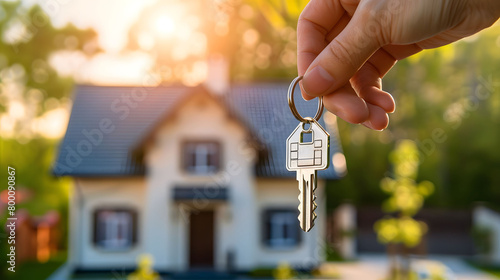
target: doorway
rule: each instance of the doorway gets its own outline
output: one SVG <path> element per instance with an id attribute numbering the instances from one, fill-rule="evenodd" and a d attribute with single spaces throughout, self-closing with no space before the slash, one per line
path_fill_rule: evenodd
<path id="1" fill-rule="evenodd" d="M 189 239 L 189 260 L 191 268 L 213 268 L 214 264 L 214 210 L 207 211 L 193 212 L 190 214 Z"/>

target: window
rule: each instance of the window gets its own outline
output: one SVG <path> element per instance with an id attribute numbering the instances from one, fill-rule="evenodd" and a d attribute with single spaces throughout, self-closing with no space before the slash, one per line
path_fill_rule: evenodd
<path id="1" fill-rule="evenodd" d="M 203 142 L 189 142 L 185 143 L 184 148 L 184 159 L 183 157 L 184 165 L 184 170 L 191 174 L 200 175 L 206 175 L 215 173 L 219 170 L 220 166 L 220 147 L 219 143 L 213 141 L 209 142 L 207 141 Z"/>
<path id="2" fill-rule="evenodd" d="M 300 230 L 299 223 L 297 218 L 298 214 L 296 210 L 289 210 L 284 209 L 280 210 L 267 210 L 264 214 L 264 243 L 268 246 L 274 248 L 286 248 L 293 247 L 299 244 L 300 240 Z"/>
<path id="3" fill-rule="evenodd" d="M 94 219 L 94 243 L 99 247 L 112 250 L 129 249 L 136 241 L 136 236 L 137 212 L 130 210 L 99 210 L 95 212 Z"/>

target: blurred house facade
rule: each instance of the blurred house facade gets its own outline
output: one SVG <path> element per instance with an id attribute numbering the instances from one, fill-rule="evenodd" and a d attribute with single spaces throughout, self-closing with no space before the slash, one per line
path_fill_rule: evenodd
<path id="1" fill-rule="evenodd" d="M 481 261 L 494 266 L 500 266 L 500 212 L 494 210 L 484 205 L 478 205 L 474 210 L 473 214 L 474 220 L 474 226 L 476 233 L 477 244 L 480 248 L 479 255 Z"/>
<path id="2" fill-rule="evenodd" d="M 184 271 L 201 268 L 223 271 L 247 271 L 260 267 L 273 267 L 284 261 L 297 268 L 309 269 L 323 262 L 326 217 L 324 189 L 326 180 L 337 180 L 340 176 L 335 161 L 327 170 L 319 171 L 316 226 L 308 233 L 301 232 L 297 221 L 298 190 L 294 172 L 287 171 L 285 165 L 285 140 L 298 123 L 289 110 L 286 95 L 287 83 L 250 83 L 246 84 L 232 84 L 220 93 L 205 86 L 191 87 L 180 86 L 160 87 L 116 87 L 78 86 L 75 93 L 73 107 L 67 131 L 53 169 L 54 175 L 74 177 L 74 189 L 70 204 L 70 249 L 68 263 L 75 270 L 105 270 L 133 268 L 140 253 L 149 253 L 154 257 L 156 271 L 165 272 Z M 326 125 L 322 118 L 321 123 L 331 134 L 331 156 L 341 153 L 334 122 Z M 313 102 L 297 102 L 299 111 L 305 115 L 314 115 L 317 104 Z"/>

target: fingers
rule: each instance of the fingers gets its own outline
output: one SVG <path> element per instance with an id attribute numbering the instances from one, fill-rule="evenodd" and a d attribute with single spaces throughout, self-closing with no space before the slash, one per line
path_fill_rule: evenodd
<path id="1" fill-rule="evenodd" d="M 390 94 L 382 90 L 382 84 L 381 79 L 393 66 L 396 62 L 396 59 L 389 54 L 383 49 L 381 48 L 361 67 L 351 79 L 351 83 L 357 94 L 367 102 L 380 107 L 388 113 L 392 113 L 395 108 L 395 104 L 394 100 Z"/>
<path id="2" fill-rule="evenodd" d="M 338 0 L 312 0 L 305 7 L 298 20 L 297 31 L 298 71 L 299 75 L 303 75 L 310 64 L 323 49 L 327 44 L 326 37 L 330 31 L 342 17 L 344 13 L 344 10 Z"/>
<path id="3" fill-rule="evenodd" d="M 369 117 L 368 120 L 362 123 L 364 126 L 374 130 L 382 130 L 386 128 L 388 126 L 389 122 L 389 118 L 386 112 L 381 108 L 375 105 L 368 103 L 367 104 L 368 109 L 369 113 Z"/>
<path id="4" fill-rule="evenodd" d="M 297 63 L 299 77 L 304 75 L 309 66 L 328 44 L 328 37 L 335 36 L 347 25 L 349 19 L 347 19 L 344 11 L 338 0 L 312 0 L 308 4 L 299 17 L 297 29 L 297 54 L 298 52 Z M 304 99 L 308 100 L 314 98 L 306 95 L 301 80 L 300 84 L 302 95 Z"/>
<path id="5" fill-rule="evenodd" d="M 347 84 L 349 80 L 368 59 L 371 55 L 381 47 L 381 41 L 377 39 L 378 35 L 366 36 L 362 36 L 364 33 L 362 29 L 366 23 L 366 17 L 370 20 L 369 13 L 360 11 L 354 14 L 352 18 L 347 25 L 313 61 L 304 76 L 303 83 L 303 88 L 308 95 L 315 96 L 320 96 L 333 92 Z"/>
<path id="6" fill-rule="evenodd" d="M 348 122 L 356 124 L 362 124 L 367 127 L 376 130 L 382 130 L 386 128 L 389 122 L 388 116 L 385 110 L 378 106 L 367 102 L 358 96 L 354 90 L 349 84 L 338 90 L 334 94 L 325 95 L 323 98 L 323 102 L 326 109 L 341 118 Z"/>
<path id="7" fill-rule="evenodd" d="M 352 123 L 357 124 L 364 122 L 368 120 L 369 114 L 368 108 L 366 102 L 358 96 L 354 90 L 349 83 L 332 94 L 323 96 L 323 102 L 326 109 L 341 118 L 348 122 Z"/>
<path id="8" fill-rule="evenodd" d="M 371 85 L 368 84 L 363 86 L 361 89 L 356 89 L 356 91 L 361 98 L 367 102 L 377 106 L 384 110 L 385 112 L 390 113 L 394 112 L 395 108 L 395 102 L 391 94 L 385 91 L 381 90 L 381 79 L 379 78 L 373 81 L 375 82 Z M 352 81 L 353 86 L 356 82 Z"/>
<path id="9" fill-rule="evenodd" d="M 300 17 L 297 29 L 298 37 L 298 73 L 305 76 L 300 85 L 303 98 L 308 100 L 318 96 L 324 96 L 325 108 L 347 121 L 353 123 L 360 123 L 372 129 L 381 130 L 387 126 L 389 121 L 387 113 L 393 112 L 395 108 L 394 100 L 391 95 L 381 89 L 381 79 L 394 65 L 397 60 L 407 57 L 422 50 L 417 44 L 403 46 L 385 45 L 376 35 L 364 36 L 366 32 L 362 29 L 370 23 L 370 15 L 366 11 L 371 9 L 357 9 L 358 1 L 340 0 L 312 0 L 304 10 Z M 351 19 L 354 10 L 358 11 Z M 345 7 L 351 4 L 352 7 Z"/>
<path id="10" fill-rule="evenodd" d="M 327 46 L 330 41 L 334 38 L 343 30 L 350 20 L 352 18 L 346 13 L 344 13 L 334 26 L 325 37 L 323 46 L 318 51 L 313 53 L 309 52 L 304 55 L 306 59 L 307 67 L 304 67 L 303 72 L 299 71 L 299 75 L 303 75 L 307 68 L 322 50 Z M 310 100 L 315 97 L 310 95 L 306 94 L 301 81 L 300 80 L 299 85 L 301 89 L 302 97 L 306 100 Z M 299 51 L 299 59 L 302 58 Z"/>

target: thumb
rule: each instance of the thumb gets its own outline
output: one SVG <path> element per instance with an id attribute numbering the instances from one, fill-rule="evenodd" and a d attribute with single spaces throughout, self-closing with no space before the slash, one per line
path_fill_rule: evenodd
<path id="1" fill-rule="evenodd" d="M 379 21 L 371 16 L 369 12 L 361 12 L 359 8 L 351 20 L 341 33 L 331 41 L 327 47 L 319 54 L 311 64 L 305 74 L 302 83 L 304 89 L 307 94 L 314 97 L 331 93 L 347 84 L 350 79 L 372 54 L 382 46 L 380 38 L 381 33 Z"/>

